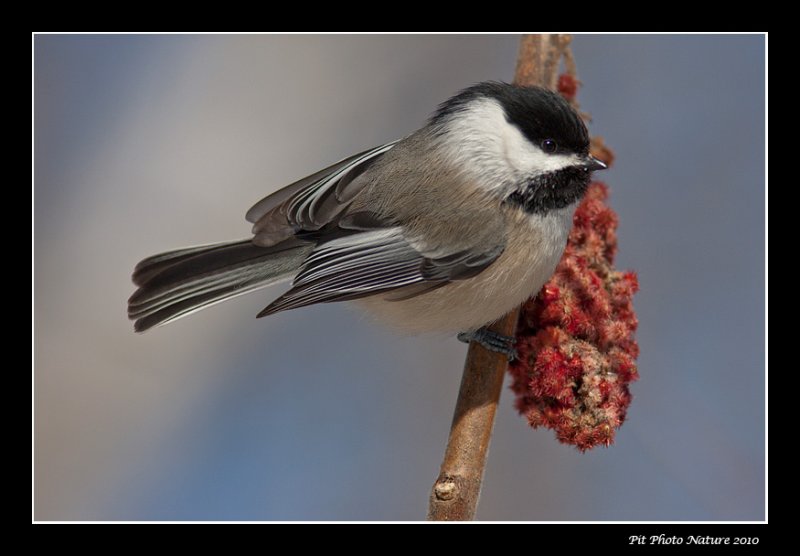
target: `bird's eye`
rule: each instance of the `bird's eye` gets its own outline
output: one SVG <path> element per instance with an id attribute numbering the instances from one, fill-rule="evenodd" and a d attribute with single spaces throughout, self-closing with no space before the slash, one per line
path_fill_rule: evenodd
<path id="1" fill-rule="evenodd" d="M 544 152 L 549 153 L 554 153 L 557 149 L 557 143 L 552 139 L 544 139 L 541 143 L 541 147 Z"/>

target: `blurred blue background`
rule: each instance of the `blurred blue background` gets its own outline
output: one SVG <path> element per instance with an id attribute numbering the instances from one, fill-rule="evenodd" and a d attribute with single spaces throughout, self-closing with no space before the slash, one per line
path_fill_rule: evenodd
<path id="1" fill-rule="evenodd" d="M 447 437 L 466 347 L 452 338 L 394 336 L 344 304 L 316 306 L 255 321 L 255 314 L 283 289 L 279 287 L 246 296 L 143 335 L 135 335 L 124 313 L 132 267 L 140 258 L 169 248 L 248 236 L 244 210 L 265 194 L 349 154 L 404 135 L 419 126 L 441 100 L 475 81 L 512 78 L 517 50 L 517 36 L 41 36 L 35 36 L 35 518 L 46 520 L 205 520 L 399 520 L 422 519 Z M 760 36 L 582 36 L 575 37 L 574 50 L 582 82 L 581 105 L 593 115 L 592 133 L 602 135 L 618 154 L 617 165 L 603 176 L 612 187 L 612 203 L 620 216 L 618 266 L 638 270 L 642 288 L 635 301 L 640 321 L 640 381 L 633 385 L 634 403 L 613 447 L 584 454 L 558 443 L 549 430 L 531 430 L 513 409 L 513 395 L 505 389 L 497 422 L 478 517 L 487 520 L 755 520 L 764 519 L 764 39 Z"/>

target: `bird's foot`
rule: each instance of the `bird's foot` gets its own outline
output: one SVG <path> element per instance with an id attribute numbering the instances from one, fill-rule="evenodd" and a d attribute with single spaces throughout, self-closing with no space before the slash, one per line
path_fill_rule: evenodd
<path id="1" fill-rule="evenodd" d="M 485 327 L 482 327 L 474 331 L 458 333 L 457 337 L 459 341 L 466 343 L 473 341 L 477 342 L 487 350 L 506 355 L 510 363 L 516 360 L 518 355 L 516 350 L 513 346 L 516 342 L 516 338 L 498 333 L 490 330 Z"/>

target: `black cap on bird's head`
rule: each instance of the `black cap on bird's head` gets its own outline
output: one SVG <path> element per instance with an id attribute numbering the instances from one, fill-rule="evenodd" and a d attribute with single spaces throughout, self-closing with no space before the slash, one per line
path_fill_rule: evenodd
<path id="1" fill-rule="evenodd" d="M 502 192 L 504 198 L 531 213 L 544 213 L 572 205 L 582 197 L 588 185 L 592 171 L 606 169 L 606 165 L 589 154 L 589 135 L 582 118 L 566 99 L 557 93 L 541 87 L 526 87 L 497 82 L 483 82 L 463 90 L 443 103 L 431 119 L 430 125 L 450 133 L 452 144 L 459 145 L 458 150 L 468 154 L 461 158 L 478 161 L 472 167 L 477 168 L 488 189 Z M 499 188 L 495 184 L 513 182 L 511 190 Z"/>
<path id="2" fill-rule="evenodd" d="M 575 109 L 560 94 L 541 87 L 525 87 L 499 82 L 490 81 L 477 84 L 463 90 L 440 105 L 437 111 L 432 118 L 432 122 L 445 119 L 463 110 L 473 101 L 483 98 L 495 99 L 502 107 L 509 123 L 517 127 L 530 142 L 548 153 L 569 153 L 587 156 L 589 149 L 589 138 L 587 129 L 582 119 Z"/>

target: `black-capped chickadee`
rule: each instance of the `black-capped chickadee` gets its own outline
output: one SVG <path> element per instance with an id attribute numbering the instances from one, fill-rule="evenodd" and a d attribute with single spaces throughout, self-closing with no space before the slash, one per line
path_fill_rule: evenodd
<path id="1" fill-rule="evenodd" d="M 501 338 L 492 337 L 484 328 L 537 292 L 554 271 L 566 245 L 574 211 L 589 182 L 591 172 L 607 166 L 590 155 L 588 133 L 580 116 L 560 95 L 541 88 L 486 82 L 467 88 L 442 104 L 425 126 L 405 138 L 356 154 L 273 193 L 252 206 L 245 218 L 254 224 L 251 239 L 174 250 L 144 259 L 136 267 L 132 279 L 139 288 L 129 300 L 128 313 L 138 332 L 167 323 L 212 304 L 283 281 L 292 280 L 292 288 L 261 311 L 257 317 L 321 302 L 356 300 L 367 310 L 405 331 L 461 332 L 461 339 L 476 339 L 493 348 L 513 355 L 513 348 Z"/>

